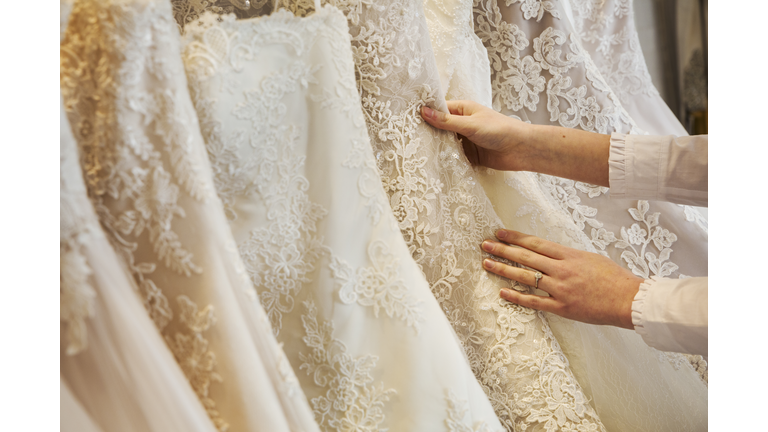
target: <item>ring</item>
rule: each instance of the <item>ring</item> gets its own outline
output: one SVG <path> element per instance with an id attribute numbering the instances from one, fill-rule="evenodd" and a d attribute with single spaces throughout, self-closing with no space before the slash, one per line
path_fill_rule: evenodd
<path id="1" fill-rule="evenodd" d="M 534 275 L 535 279 L 535 288 L 538 289 L 538 285 L 539 281 L 543 276 L 541 272 L 540 271 L 536 271 Z"/>

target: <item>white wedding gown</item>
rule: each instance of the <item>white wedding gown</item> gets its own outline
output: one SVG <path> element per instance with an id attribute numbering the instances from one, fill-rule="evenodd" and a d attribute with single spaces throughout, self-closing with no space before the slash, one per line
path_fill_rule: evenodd
<path id="1" fill-rule="evenodd" d="M 506 226 L 572 247 L 604 254 L 641 277 L 691 275 L 707 275 L 707 233 L 695 209 L 667 203 L 607 199 L 607 189 L 553 177 L 528 173 L 505 173 L 481 169 L 477 175 Z M 485 44 L 492 69 L 492 107 L 506 114 L 514 115 L 537 124 L 552 124 L 600 132 L 639 132 L 633 118 L 604 79 L 567 19 L 569 2 L 499 2 L 487 0 L 474 2 L 475 31 Z M 635 332 L 614 328 L 587 325 L 549 315 L 551 325 L 574 371 L 608 430 L 699 430 L 707 425 L 707 389 L 687 357 L 678 354 L 662 353 L 647 347 Z M 625 71 L 622 78 L 613 76 L 611 83 L 643 79 L 636 70 L 645 67 L 643 60 L 634 58 L 634 71 Z M 448 97 L 461 97 L 461 88 L 449 83 Z M 646 100 L 645 110 L 654 111 L 658 100 Z M 488 104 L 487 94 L 476 93 L 478 102 Z M 628 37 L 632 36 L 632 26 L 621 31 Z M 691 360 L 703 367 L 699 357 Z"/>
<path id="2" fill-rule="evenodd" d="M 221 201 L 217 198 L 197 118 L 188 93 L 180 52 L 178 31 L 168 1 L 134 0 L 101 1 L 77 0 L 62 45 L 61 85 L 64 103 L 78 148 L 65 134 L 66 120 L 62 119 L 62 187 L 62 328 L 68 344 L 61 358 L 61 375 L 74 396 L 103 431 L 212 431 L 319 431 L 292 369 L 269 328 L 268 320 L 260 304 L 249 296 L 253 289 L 228 228 Z M 89 232 L 105 234 L 83 244 L 82 220 Z"/>
<path id="3" fill-rule="evenodd" d="M 98 218 L 88 197 L 80 167 L 78 151 L 62 102 L 60 120 L 60 286 L 61 320 L 60 388 L 61 430 L 69 432 L 148 431 L 180 430 L 210 432 L 216 431 L 184 375 L 147 314 L 135 292 L 135 285 L 120 263 L 99 224 Z M 74 2 L 61 1 L 62 38 Z"/>
<path id="4" fill-rule="evenodd" d="M 491 404 L 475 378 L 456 337 L 401 236 L 380 181 L 355 83 L 353 52 L 346 20 L 339 10 L 328 5 L 303 18 L 282 10 L 265 17 L 237 21 L 234 15 L 201 14 L 199 20 L 184 25 L 184 58 L 191 90 L 215 176 L 216 188 L 225 205 L 233 236 L 273 328 L 293 366 L 323 431 L 502 431 Z"/>
<path id="5" fill-rule="evenodd" d="M 357 3 L 336 2 L 345 13 L 349 22 L 359 89 L 369 134 L 390 205 L 411 253 L 425 274 L 433 292 L 459 337 L 475 374 L 507 430 L 541 430 L 587 428 L 604 429 L 574 376 L 543 314 L 522 307 L 506 305 L 497 294 L 506 282 L 486 272 L 481 266 L 483 255 L 478 245 L 502 225 L 468 163 L 454 134 L 435 130 L 422 121 L 419 108 L 426 104 L 445 110 L 438 66 L 431 45 L 424 11 L 420 1 L 392 2 L 372 1 Z M 300 15 L 313 8 L 311 4 L 302 1 L 281 3 Z M 471 18 L 468 13 L 464 22 L 469 23 Z"/>

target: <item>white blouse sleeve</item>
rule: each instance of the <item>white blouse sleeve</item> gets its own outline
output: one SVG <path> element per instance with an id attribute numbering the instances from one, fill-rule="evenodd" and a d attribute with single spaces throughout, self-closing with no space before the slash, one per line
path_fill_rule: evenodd
<path id="1" fill-rule="evenodd" d="M 708 352 L 708 277 L 680 279 L 663 279 L 655 276 L 641 284 L 632 304 L 632 321 L 636 331 L 648 345 L 659 350 L 701 355 L 707 358 Z"/>
<path id="2" fill-rule="evenodd" d="M 646 199 L 707 207 L 708 192 L 708 135 L 677 137 L 672 135 L 662 136 L 629 135 L 612 133 L 610 143 L 609 172 L 610 196 L 614 198 Z"/>

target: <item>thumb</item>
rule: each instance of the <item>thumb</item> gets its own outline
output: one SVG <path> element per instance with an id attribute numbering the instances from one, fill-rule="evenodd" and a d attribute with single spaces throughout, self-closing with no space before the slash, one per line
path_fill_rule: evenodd
<path id="1" fill-rule="evenodd" d="M 453 115 L 434 110 L 426 106 L 422 106 L 422 117 L 427 123 L 439 129 L 450 131 L 465 135 L 467 134 L 470 120 L 466 117 L 459 115 Z"/>

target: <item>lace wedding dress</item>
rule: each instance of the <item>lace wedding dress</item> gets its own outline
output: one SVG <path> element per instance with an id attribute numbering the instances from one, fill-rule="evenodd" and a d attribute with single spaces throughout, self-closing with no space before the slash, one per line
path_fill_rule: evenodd
<path id="1" fill-rule="evenodd" d="M 99 224 L 98 218 L 88 197 L 80 166 L 77 147 L 62 102 L 60 122 L 60 251 L 61 353 L 60 357 L 61 415 L 61 429 L 65 431 L 157 431 L 180 430 L 211 432 L 215 430 L 184 375 L 141 305 L 130 276 L 125 272 Z M 74 2 L 61 1 L 62 37 Z"/>
<path id="2" fill-rule="evenodd" d="M 61 192 L 60 197 L 61 219 L 61 348 L 60 365 L 62 393 L 61 422 L 63 430 L 75 425 L 91 424 L 103 431 L 154 431 L 183 430 L 209 432 L 216 431 L 179 367 L 149 318 L 134 291 L 135 287 L 99 226 L 97 217 L 87 196 L 78 159 L 77 149 L 62 106 L 61 117 Z"/>
<path id="3" fill-rule="evenodd" d="M 270 330 L 267 318 L 259 303 L 248 296 L 253 290 L 228 227 L 221 203 L 217 198 L 197 119 L 188 92 L 180 53 L 178 33 L 168 1 L 131 0 L 109 1 L 82 0 L 75 3 L 62 46 L 61 84 L 64 102 L 79 150 L 80 165 L 72 138 L 62 135 L 62 329 L 66 336 L 68 355 L 61 354 L 62 378 L 103 431 L 170 430 L 315 431 L 319 430 L 291 368 Z"/>
<path id="4" fill-rule="evenodd" d="M 202 14 L 197 21 L 184 25 L 184 57 L 191 92 L 199 117 L 219 194 L 229 215 L 232 233 L 276 335 L 292 363 L 323 431 L 502 431 L 488 398 L 479 386 L 451 328 L 401 236 L 379 176 L 355 82 L 353 54 L 346 18 L 336 7 L 326 6 L 303 18 L 282 10 L 265 17 L 237 21 L 233 15 Z"/>
<path id="5" fill-rule="evenodd" d="M 608 199 L 607 189 L 549 176 L 526 173 L 504 173 L 480 169 L 477 175 L 506 226 L 572 247 L 605 254 L 643 278 L 706 274 L 707 252 L 707 229 L 696 209 L 665 203 Z M 475 31 L 486 47 L 492 71 L 492 107 L 504 113 L 535 123 L 574 127 L 597 132 L 641 132 L 612 89 L 605 81 L 566 18 L 568 2 L 532 1 L 498 3 L 493 0 L 474 1 Z M 646 346 L 636 333 L 620 329 L 581 324 L 549 315 L 552 328 L 569 360 L 574 371 L 608 430 L 699 430 L 707 425 L 707 389 L 687 357 L 678 354 L 661 353 Z M 699 357 L 691 359 L 702 373 L 705 366 Z M 477 102 L 488 103 L 487 94 L 477 94 Z M 449 87 L 448 96 L 462 92 Z"/>
<path id="6" fill-rule="evenodd" d="M 435 130 L 421 120 L 420 107 L 426 104 L 445 111 L 438 69 L 432 49 L 422 4 L 417 1 L 367 1 L 363 2 L 332 2 L 344 11 L 349 22 L 357 77 L 368 131 L 391 208 L 412 255 L 426 276 L 432 290 L 457 334 L 478 380 L 490 399 L 499 418 L 508 430 L 604 429 L 576 380 L 543 314 L 521 307 L 506 305 L 498 296 L 499 289 L 507 283 L 482 270 L 480 242 L 502 226 L 463 153 L 456 135 Z M 297 14 L 306 14 L 314 6 L 302 1 L 280 3 Z"/>

